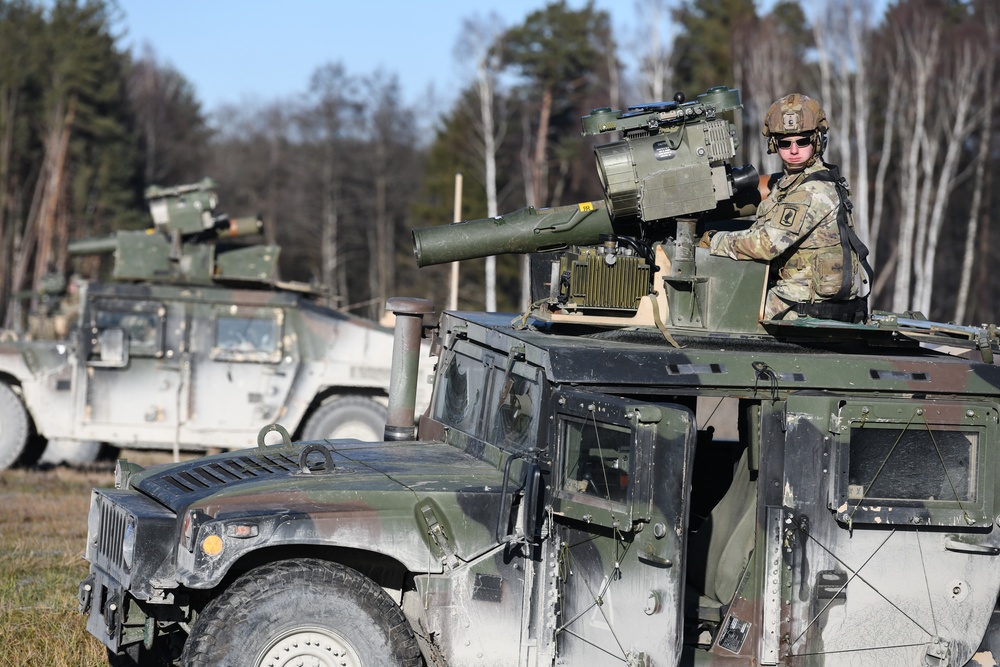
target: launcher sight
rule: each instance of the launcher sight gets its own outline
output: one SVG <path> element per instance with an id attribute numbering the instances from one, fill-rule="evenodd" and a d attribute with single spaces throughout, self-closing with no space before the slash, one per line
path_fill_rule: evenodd
<path id="1" fill-rule="evenodd" d="M 739 147 L 739 138 L 731 115 L 742 107 L 738 91 L 723 86 L 712 88 L 694 101 L 685 103 L 683 94 L 678 93 L 673 102 L 633 106 L 624 111 L 600 108 L 583 117 L 583 135 L 594 136 L 615 131 L 622 131 L 622 140 L 595 148 L 596 165 L 611 218 L 636 218 L 645 222 L 692 215 L 715 209 L 719 202 L 756 193 L 759 179 L 754 166 L 734 167 L 730 164 Z"/>

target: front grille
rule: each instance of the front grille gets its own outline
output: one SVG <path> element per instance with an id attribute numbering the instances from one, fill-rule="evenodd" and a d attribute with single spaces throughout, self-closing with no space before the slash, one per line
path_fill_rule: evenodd
<path id="1" fill-rule="evenodd" d="M 124 570 L 122 546 L 129 514 L 126 510 L 104 496 L 100 505 L 101 520 L 97 547 L 98 557 L 102 565 L 111 572 L 120 572 Z"/>
<path id="2" fill-rule="evenodd" d="M 92 566 L 103 573 L 114 585 L 108 587 L 128 591 L 131 596 L 144 600 L 149 600 L 155 587 L 163 587 L 173 577 L 173 568 L 170 556 L 177 545 L 178 526 L 176 514 L 156 501 L 130 489 L 96 489 L 90 519 L 94 522 L 100 521 L 100 526 L 90 525 L 97 531 L 89 545 L 87 556 Z M 142 545 L 133 552 L 134 559 L 129 566 L 124 561 L 123 544 L 129 529 L 135 531 L 135 545 Z"/>

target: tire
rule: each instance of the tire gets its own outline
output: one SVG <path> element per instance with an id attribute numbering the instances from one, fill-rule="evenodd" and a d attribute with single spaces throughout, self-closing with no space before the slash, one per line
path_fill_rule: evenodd
<path id="1" fill-rule="evenodd" d="M 367 442 L 382 441 L 387 417 L 387 408 L 371 399 L 359 396 L 346 396 L 330 401 L 319 406 L 309 418 L 303 430 L 302 440 L 345 439 L 352 438 Z"/>
<path id="2" fill-rule="evenodd" d="M 21 400 L 7 384 L 0 383 L 0 470 L 8 468 L 22 460 L 26 450 L 31 430 L 27 412 Z"/>
<path id="3" fill-rule="evenodd" d="M 417 642 L 399 607 L 377 584 L 353 569 L 334 563 L 311 559 L 296 559 L 267 564 L 245 574 L 205 607 L 195 621 L 181 658 L 181 664 L 187 667 L 259 667 L 306 664 L 317 667 L 348 665 L 355 667 L 420 667 L 423 663 Z"/>
<path id="4" fill-rule="evenodd" d="M 47 444 L 38 462 L 43 465 L 47 464 L 57 466 L 63 464 L 71 466 L 82 466 L 94 463 L 101 457 L 105 449 L 100 441 L 63 439 L 51 439 Z"/>

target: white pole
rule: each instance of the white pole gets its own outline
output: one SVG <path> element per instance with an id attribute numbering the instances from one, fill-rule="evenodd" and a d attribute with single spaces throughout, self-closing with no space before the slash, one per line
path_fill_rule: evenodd
<path id="1" fill-rule="evenodd" d="M 451 263 L 451 267 L 448 310 L 456 310 L 457 306 L 459 277 L 459 262 L 455 261 Z M 462 186 L 462 173 L 456 173 L 455 178 L 454 213 L 453 222 L 461 222 Z"/>

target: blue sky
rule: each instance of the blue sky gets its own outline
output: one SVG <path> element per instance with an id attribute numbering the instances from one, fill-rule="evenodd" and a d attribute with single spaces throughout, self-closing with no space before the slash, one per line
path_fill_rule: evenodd
<path id="1" fill-rule="evenodd" d="M 495 11 L 507 27 L 521 22 L 530 12 L 545 6 L 546 0 L 382 0 L 378 2 L 331 0 L 117 0 L 122 16 L 117 28 L 125 33 L 123 43 L 133 51 L 148 42 L 162 62 L 170 64 L 190 81 L 208 113 L 223 103 L 265 101 L 305 92 L 310 74 L 320 65 L 340 61 L 350 75 L 367 75 L 379 68 L 398 75 L 404 90 L 404 103 L 416 104 L 428 99 L 435 108 L 450 101 L 472 76 L 471 65 L 456 60 L 455 49 L 464 19 L 478 15 L 485 18 Z M 597 0 L 596 6 L 611 11 L 616 30 L 636 31 L 623 22 L 632 20 L 633 0 Z M 568 0 L 569 7 L 580 8 L 586 3 L 582 0 Z"/>
<path id="2" fill-rule="evenodd" d="M 461 62 L 454 54 L 465 19 L 498 15 L 505 28 L 522 22 L 530 12 L 544 7 L 549 0 L 335 0 L 117 0 L 122 16 L 116 27 L 124 36 L 122 44 L 134 51 L 148 42 L 161 60 L 180 71 L 193 85 L 207 113 L 224 103 L 267 102 L 306 92 L 310 75 L 321 65 L 340 61 L 351 76 L 369 75 L 379 69 L 396 74 L 403 88 L 404 104 L 424 107 L 429 115 L 448 107 L 456 94 L 473 79 L 472 62 Z M 610 12 L 624 62 L 634 57 L 640 22 L 635 0 L 595 0 L 595 6 Z M 765 11 L 776 0 L 757 0 L 759 11 Z M 569 7 L 582 8 L 587 0 L 566 0 Z M 884 7 L 888 0 L 873 0 L 875 7 Z M 802 0 L 808 12 L 815 2 Z M 668 6 L 676 6 L 681 0 L 667 0 Z"/>

